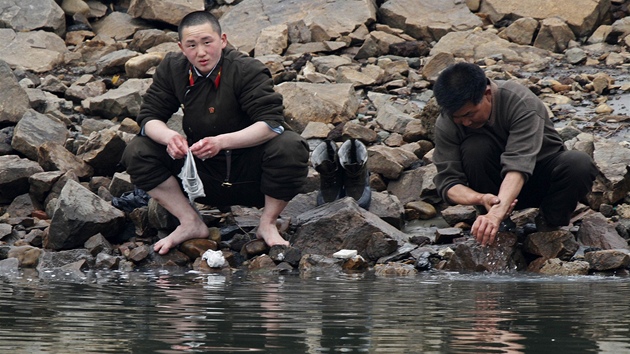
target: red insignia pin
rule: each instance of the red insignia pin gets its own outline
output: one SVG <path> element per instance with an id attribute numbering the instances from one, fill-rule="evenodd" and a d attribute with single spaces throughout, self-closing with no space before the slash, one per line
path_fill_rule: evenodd
<path id="1" fill-rule="evenodd" d="M 213 107 L 209 107 L 209 111 L 212 115 L 215 111 L 215 108 Z"/>

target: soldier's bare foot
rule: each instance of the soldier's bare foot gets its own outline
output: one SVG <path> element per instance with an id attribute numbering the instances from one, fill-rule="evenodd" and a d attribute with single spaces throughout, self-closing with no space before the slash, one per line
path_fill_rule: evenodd
<path id="1" fill-rule="evenodd" d="M 195 218 L 195 221 L 180 224 L 171 234 L 155 243 L 154 247 L 154 251 L 162 255 L 167 254 L 169 250 L 187 240 L 199 238 L 207 238 L 209 235 L 209 231 L 207 227 L 200 218 Z"/>
<path id="2" fill-rule="evenodd" d="M 282 237 L 279 232 L 276 226 L 275 222 L 271 223 L 263 223 L 261 219 L 261 223 L 258 227 L 256 234 L 258 238 L 262 238 L 269 247 L 276 245 L 280 245 L 289 246 L 289 242 Z"/>

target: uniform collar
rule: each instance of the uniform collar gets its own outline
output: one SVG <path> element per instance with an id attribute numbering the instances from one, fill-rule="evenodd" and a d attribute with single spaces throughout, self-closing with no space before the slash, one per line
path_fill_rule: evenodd
<path id="1" fill-rule="evenodd" d="M 220 59 L 209 73 L 205 75 L 201 74 L 197 68 L 191 64 L 189 66 L 189 70 L 188 74 L 189 78 L 189 85 L 192 86 L 201 78 L 211 79 L 214 84 L 215 88 L 218 88 L 220 82 L 223 60 L 223 54 Z"/>

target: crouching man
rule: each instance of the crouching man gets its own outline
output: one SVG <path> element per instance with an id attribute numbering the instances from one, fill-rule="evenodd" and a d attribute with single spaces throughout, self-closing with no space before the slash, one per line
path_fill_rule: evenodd
<path id="1" fill-rule="evenodd" d="M 122 161 L 135 185 L 142 189 L 179 220 L 179 225 L 171 234 L 155 243 L 154 250 L 164 255 L 173 247 L 189 239 L 208 237 L 209 231 L 183 192 L 178 176 L 189 150 L 193 155 L 206 195 L 195 202 L 217 206 L 240 205 L 264 207 L 256 235 L 270 245 L 288 245 L 276 228 L 276 220 L 289 201 L 300 192 L 305 183 L 308 170 L 308 147 L 305 141 L 284 123 L 282 96 L 274 91 L 270 72 L 261 62 L 239 52 L 229 45 L 217 19 L 210 12 L 200 11 L 188 14 L 182 20 L 178 28 L 180 53 L 169 53 L 158 67 L 137 118 L 142 132 L 130 142 L 123 155 Z M 184 113 L 183 122 L 184 136 L 167 126 L 167 121 L 181 107 Z"/>

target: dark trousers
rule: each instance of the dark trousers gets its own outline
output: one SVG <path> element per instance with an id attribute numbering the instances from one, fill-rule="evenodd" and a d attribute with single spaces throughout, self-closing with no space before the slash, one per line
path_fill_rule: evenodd
<path id="1" fill-rule="evenodd" d="M 286 131 L 262 145 L 250 148 L 233 150 L 230 158 L 229 179 L 228 181 L 227 157 L 224 152 L 210 159 L 203 161 L 195 158 L 198 173 L 203 183 L 206 197 L 198 198 L 195 202 L 216 206 L 241 205 L 260 207 L 264 205 L 264 196 L 267 195 L 277 199 L 288 201 L 301 192 L 305 184 L 308 171 L 308 144 L 294 131 Z M 166 146 L 157 143 L 147 137 L 137 136 L 127 145 L 122 158 L 122 163 L 131 177 L 131 181 L 139 188 L 148 191 L 152 190 L 171 176 L 177 177 L 183 167 L 184 159 L 173 160 L 166 151 Z M 230 187 L 226 187 L 224 182 L 229 182 Z"/>
<path id="2" fill-rule="evenodd" d="M 517 198 L 518 202 L 515 208 L 517 210 L 533 207 L 539 208 L 549 225 L 558 226 L 568 225 L 572 214 L 578 203 L 591 189 L 598 171 L 592 159 L 588 154 L 578 151 L 560 151 L 544 159 L 537 162 L 533 173 L 526 182 Z M 489 193 L 497 195 L 502 181 L 501 172 L 502 168 L 500 160 L 503 149 L 488 137 L 482 134 L 470 135 L 462 144 L 461 149 L 463 167 L 469 183 L 469 187 L 480 193 Z"/>

